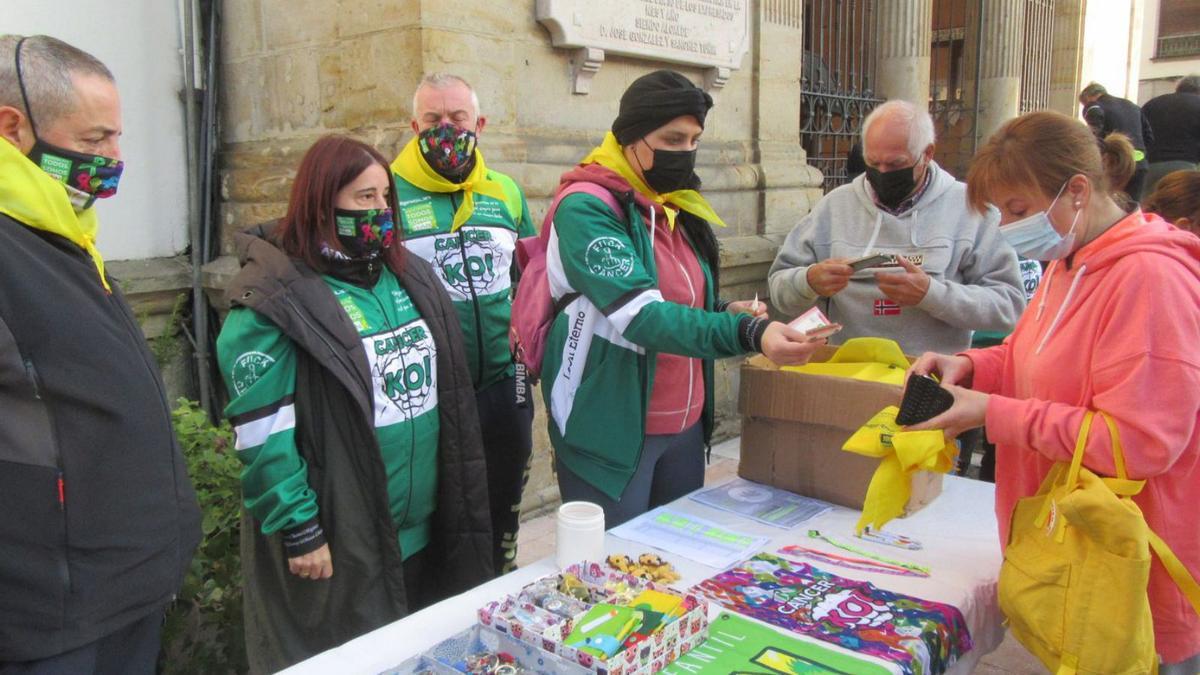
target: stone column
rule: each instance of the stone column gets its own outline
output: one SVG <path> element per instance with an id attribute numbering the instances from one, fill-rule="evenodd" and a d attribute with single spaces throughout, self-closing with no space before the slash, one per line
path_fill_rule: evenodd
<path id="1" fill-rule="evenodd" d="M 1051 80 L 1049 100 L 1049 108 L 1065 114 L 1077 117 L 1081 116 L 1082 111 L 1077 101 L 1078 92 L 1083 87 L 1080 81 L 1083 52 L 1084 0 L 1056 0 L 1054 7 L 1053 47 L 1051 55 Z"/>
<path id="2" fill-rule="evenodd" d="M 985 0 L 983 4 L 983 38 L 979 87 L 980 108 L 978 113 L 976 131 L 981 143 L 1005 122 L 1019 114 L 1024 38 L 1025 0 Z"/>
<path id="3" fill-rule="evenodd" d="M 931 39 L 932 41 L 932 0 L 880 0 L 877 6 L 878 46 L 877 73 L 877 91 L 883 98 L 908 100 L 915 103 L 924 104 L 929 98 Z"/>
<path id="4" fill-rule="evenodd" d="M 814 192 L 812 187 L 821 185 L 819 173 L 808 165 L 798 132 L 802 99 L 799 76 L 803 53 L 803 3 L 796 0 L 761 0 L 757 9 L 753 67 L 757 78 L 757 87 L 754 93 L 754 125 L 753 144 L 761 170 L 762 220 L 764 233 L 788 233 L 820 195 L 819 188 Z M 761 272 L 765 280 L 765 267 Z"/>

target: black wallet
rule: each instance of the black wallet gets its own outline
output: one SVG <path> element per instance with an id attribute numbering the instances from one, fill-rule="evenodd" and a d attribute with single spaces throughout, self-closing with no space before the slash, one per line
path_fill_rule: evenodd
<path id="1" fill-rule="evenodd" d="M 909 376 L 906 389 L 896 419 L 897 425 L 906 426 L 922 423 L 948 410 L 954 404 L 954 397 L 949 391 L 941 387 L 933 378 L 926 375 L 913 374 Z"/>

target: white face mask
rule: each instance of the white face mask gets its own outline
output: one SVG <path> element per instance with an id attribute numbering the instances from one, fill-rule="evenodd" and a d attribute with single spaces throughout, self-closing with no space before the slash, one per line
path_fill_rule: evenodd
<path id="1" fill-rule="evenodd" d="M 1074 231 L 1082 210 L 1077 210 L 1068 233 L 1064 236 L 1057 232 L 1048 218 L 1048 210 L 1054 206 L 1066 186 L 1066 182 L 1047 209 L 1033 214 L 1014 222 L 1000 227 L 1001 236 L 1012 246 L 1019 256 L 1029 259 L 1044 261 L 1050 261 L 1063 258 L 1071 252 L 1074 241 Z"/>

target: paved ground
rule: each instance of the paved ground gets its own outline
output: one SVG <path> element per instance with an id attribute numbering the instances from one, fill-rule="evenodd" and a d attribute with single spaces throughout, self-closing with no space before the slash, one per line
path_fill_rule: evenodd
<path id="1" fill-rule="evenodd" d="M 996 651 L 984 657 L 975 670 L 974 675 L 1044 675 L 1048 672 L 1018 643 L 1009 636 Z M 535 514 L 523 521 L 519 535 L 518 552 L 518 564 L 523 565 L 554 554 L 556 536 L 553 515 L 549 513 Z M 736 443 L 726 442 L 713 447 L 712 461 L 706 471 L 706 484 L 718 483 L 735 476 L 738 462 Z"/>

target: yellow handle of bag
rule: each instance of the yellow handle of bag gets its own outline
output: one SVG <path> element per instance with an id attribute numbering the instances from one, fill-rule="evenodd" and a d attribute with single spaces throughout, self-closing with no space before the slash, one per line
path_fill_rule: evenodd
<path id="1" fill-rule="evenodd" d="M 1200 614 L 1200 585 L 1161 537 L 1148 528 L 1149 540 L 1152 549 L 1170 576 L 1198 614 Z M 1146 481 L 1129 479 L 1120 436 L 1115 421 L 1107 414 L 1099 412 L 1109 431 L 1117 478 L 1104 478 L 1103 482 L 1118 496 L 1127 499 L 1140 492 Z M 1078 483 L 1078 475 L 1081 468 L 1086 443 L 1095 412 L 1088 411 L 1081 425 L 1068 477 L 1068 485 L 1073 489 Z M 1044 526 L 1048 518 L 1051 500 L 1047 499 L 1040 512 L 1037 522 L 1039 526 Z"/>

